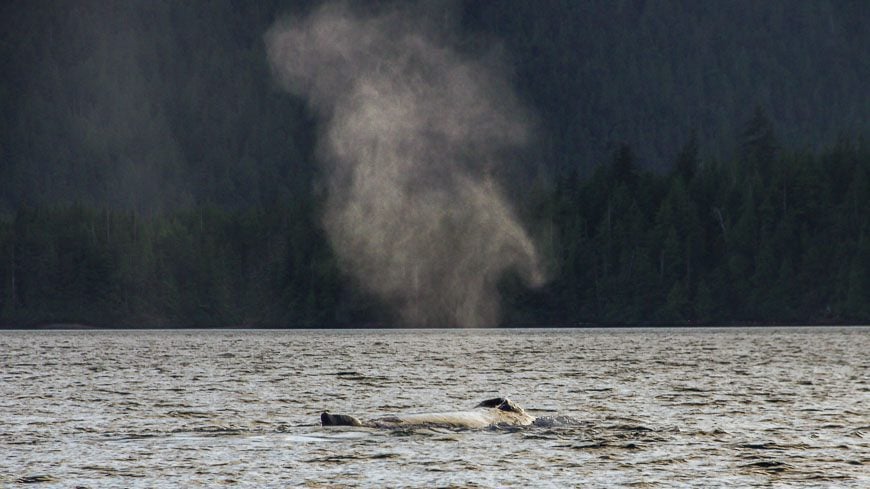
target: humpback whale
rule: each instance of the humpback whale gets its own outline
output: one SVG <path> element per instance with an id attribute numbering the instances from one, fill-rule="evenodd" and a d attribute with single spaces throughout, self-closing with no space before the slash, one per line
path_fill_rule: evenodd
<path id="1" fill-rule="evenodd" d="M 391 415 L 372 419 L 364 422 L 354 416 L 341 414 L 332 414 L 325 410 L 321 415 L 321 426 L 356 426 L 382 428 L 396 428 L 420 426 L 441 426 L 457 428 L 484 428 L 490 426 L 523 426 L 532 424 L 536 419 L 529 415 L 518 405 L 506 398 L 493 398 L 481 402 L 471 410 L 463 411 Z"/>

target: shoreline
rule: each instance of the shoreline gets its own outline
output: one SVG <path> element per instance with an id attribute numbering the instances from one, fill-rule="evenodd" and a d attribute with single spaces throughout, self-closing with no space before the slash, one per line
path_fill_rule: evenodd
<path id="1" fill-rule="evenodd" d="M 635 329 L 724 328 L 754 328 L 849 327 L 870 327 L 868 323 L 842 322 L 804 322 L 800 323 L 748 321 L 742 322 L 724 322 L 691 323 L 657 322 L 627 323 L 590 323 L 586 322 L 573 324 L 540 324 L 534 325 L 520 324 L 475 328 L 449 327 L 418 327 L 375 324 L 327 326 L 280 326 L 258 325 L 192 326 L 105 326 L 76 323 L 54 323 L 31 325 L 0 325 L 0 331 L 78 331 L 161 330 L 169 331 L 180 330 L 341 330 L 454 330 L 462 331 L 469 330 L 548 329 Z"/>

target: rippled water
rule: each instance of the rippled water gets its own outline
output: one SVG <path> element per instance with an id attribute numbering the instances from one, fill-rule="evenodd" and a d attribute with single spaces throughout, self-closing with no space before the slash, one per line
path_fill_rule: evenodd
<path id="1" fill-rule="evenodd" d="M 41 487 L 346 486 L 598 486 L 710 486 L 867 487 L 870 483 L 870 328 L 786 328 L 778 329 L 307 331 L 114 331 L 0 332 L 0 486 L 31 484 Z M 394 413 L 467 409 L 485 398 L 508 396 L 536 416 L 547 418 L 543 426 L 459 431 L 436 427 L 402 430 L 319 426 L 318 415 L 323 409 L 365 417 Z"/>

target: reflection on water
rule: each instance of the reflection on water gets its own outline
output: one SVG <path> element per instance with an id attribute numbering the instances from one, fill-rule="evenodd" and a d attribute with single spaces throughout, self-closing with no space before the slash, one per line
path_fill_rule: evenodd
<path id="1" fill-rule="evenodd" d="M 32 484 L 41 487 L 322 486 L 443 485 L 512 486 L 805 486 L 867 487 L 870 483 L 870 328 L 785 328 L 780 329 L 301 331 L 0 332 L 0 485 Z M 322 409 L 368 417 L 398 412 L 443 411 L 471 408 L 481 400 L 506 395 L 542 419 L 533 427 L 455 431 L 437 427 L 397 430 L 318 426 Z"/>

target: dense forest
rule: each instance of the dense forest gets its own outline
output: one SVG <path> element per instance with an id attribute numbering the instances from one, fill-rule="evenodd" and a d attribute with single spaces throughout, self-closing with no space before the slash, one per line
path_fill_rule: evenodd
<path id="1" fill-rule="evenodd" d="M 504 324 L 544 325 L 589 323 L 860 322 L 870 319 L 870 153 L 865 146 L 844 140 L 819 153 L 780 150 L 769 119 L 759 110 L 744 129 L 741 158 L 728 161 L 700 160 L 698 139 L 690 138 L 674 158 L 672 170 L 664 174 L 639 168 L 630 145 L 621 146 L 589 179 L 567 174 L 552 185 L 540 181 L 529 190 L 526 219 L 542 246 L 554 279 L 540 290 L 527 290 L 508 275 L 500 285 L 507 309 Z M 205 206 L 153 216 L 75 205 L 20 207 L 12 218 L 0 223 L 0 317 L 5 324 L 72 322 L 103 325 L 196 326 L 316 326 L 394 324 L 387 307 L 356 289 L 339 270 L 319 227 L 317 198 L 309 193 L 306 198 L 242 210 Z"/>
<path id="2" fill-rule="evenodd" d="M 506 325 L 567 325 L 585 323 L 867 322 L 870 318 L 870 156 L 865 142 L 870 114 L 867 3 L 859 1 L 732 1 L 713 5 L 690 1 L 436 1 L 428 10 L 455 27 L 458 50 L 493 49 L 511 69 L 510 83 L 537 117 L 535 139 L 523 161 L 501 175 L 518 213 L 541 249 L 550 279 L 541 289 L 526 289 L 515 275 L 500 282 Z M 0 326 L 75 323 L 109 326 L 349 326 L 398 324 L 393 312 L 343 273 L 321 228 L 325 187 L 316 160 L 318 126 L 304 102 L 278 89 L 266 61 L 263 35 L 276 19 L 310 10 L 317 2 L 239 2 L 227 0 L 204 3 L 163 1 L 3 2 L 0 14 Z M 366 2 L 373 8 L 388 8 L 391 2 Z"/>

